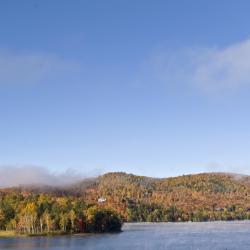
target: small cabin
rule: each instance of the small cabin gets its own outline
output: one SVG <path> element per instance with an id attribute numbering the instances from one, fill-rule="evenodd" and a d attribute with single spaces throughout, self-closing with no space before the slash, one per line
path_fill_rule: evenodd
<path id="1" fill-rule="evenodd" d="M 98 199 L 98 203 L 102 204 L 106 202 L 106 198 L 102 197 L 101 197 L 99 198 Z"/>
<path id="2" fill-rule="evenodd" d="M 224 209 L 219 207 L 214 209 L 216 210 L 214 211 L 220 211 L 220 212 L 224 211 Z"/>

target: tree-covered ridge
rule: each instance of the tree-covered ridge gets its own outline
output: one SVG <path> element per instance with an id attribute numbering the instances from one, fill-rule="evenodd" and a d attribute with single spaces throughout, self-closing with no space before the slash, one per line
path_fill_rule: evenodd
<path id="1" fill-rule="evenodd" d="M 129 221 L 184 221 L 191 220 L 196 221 L 226 219 L 246 219 L 250 218 L 250 188 L 248 176 L 236 176 L 231 174 L 211 173 L 192 175 L 188 175 L 171 178 L 157 179 L 123 173 L 110 173 L 100 177 L 97 184 L 96 189 L 92 189 L 87 197 L 91 200 L 96 195 L 107 197 L 107 204 L 113 207 Z M 89 190 L 86 190 L 87 195 Z"/>
<path id="2" fill-rule="evenodd" d="M 48 233 L 56 231 L 65 232 L 101 232 L 117 230 L 121 227 L 121 221 L 197 221 L 220 220 L 250 219 L 250 177 L 218 173 L 208 173 L 193 175 L 188 175 L 171 178 L 151 178 L 118 172 L 105 174 L 97 178 L 88 179 L 71 186 L 62 188 L 38 187 L 22 187 L 2 190 L 0 197 L 0 229 L 14 229 L 20 232 L 31 233 Z"/>

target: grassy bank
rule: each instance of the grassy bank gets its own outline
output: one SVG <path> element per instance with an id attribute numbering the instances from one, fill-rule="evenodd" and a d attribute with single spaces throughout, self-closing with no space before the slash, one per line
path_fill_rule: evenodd
<path id="1" fill-rule="evenodd" d="M 55 236 L 64 235 L 68 235 L 71 233 L 67 233 L 59 231 L 58 231 L 47 233 L 28 234 L 22 234 L 18 233 L 13 230 L 14 231 L 9 230 L 5 231 L 7 230 L 0 230 L 0 238 L 7 237 L 25 237 L 42 236 Z"/>
<path id="2" fill-rule="evenodd" d="M 10 231 L 0 230 L 0 239 L 3 238 L 20 237 L 42 237 L 40 236 L 49 237 L 59 236 L 76 235 L 83 235 L 100 234 L 98 233 L 74 233 L 58 231 L 46 233 L 27 234 L 21 234 L 14 231 Z M 117 233 L 119 233 L 118 231 Z"/>
<path id="3" fill-rule="evenodd" d="M 11 231 L 7 230 L 8 231 L 4 230 L 0 230 L 0 237 L 12 237 L 17 236 L 16 232 L 15 231 Z"/>

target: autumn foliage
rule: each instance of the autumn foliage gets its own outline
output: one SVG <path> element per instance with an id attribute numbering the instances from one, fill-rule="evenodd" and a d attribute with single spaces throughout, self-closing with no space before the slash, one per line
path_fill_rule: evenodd
<path id="1" fill-rule="evenodd" d="M 188 175 L 172 178 L 152 178 L 117 172 L 119 173 L 109 173 L 96 178 L 78 183 L 69 187 L 55 189 L 46 188 L 46 192 L 34 187 L 4 189 L 0 191 L 0 230 L 14 230 L 20 233 L 33 234 L 60 232 L 65 233 L 96 232 L 111 232 L 121 230 L 122 221 L 135 222 L 192 221 L 235 220 L 250 219 L 250 178 L 246 176 L 212 173 L 193 175 Z M 101 196 L 104 203 L 97 202 Z"/>

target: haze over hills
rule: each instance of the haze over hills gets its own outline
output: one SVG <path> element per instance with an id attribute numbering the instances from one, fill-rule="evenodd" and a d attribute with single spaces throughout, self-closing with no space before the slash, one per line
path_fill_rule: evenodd
<path id="1" fill-rule="evenodd" d="M 83 198 L 86 203 L 94 205 L 100 205 L 106 207 L 112 207 L 128 221 L 138 221 L 191 220 L 195 217 L 195 220 L 232 219 L 246 219 L 250 218 L 250 176 L 228 173 L 206 173 L 167 178 L 154 178 L 142 176 L 138 176 L 121 172 L 114 172 L 105 174 L 98 177 L 85 179 L 72 185 L 54 187 L 48 186 L 23 186 L 1 189 L 1 193 L 21 193 L 26 196 L 32 193 L 37 194 L 43 193 L 53 196 L 60 196 L 79 197 Z M 98 203 L 100 196 L 105 200 L 102 204 Z M 169 215 L 171 209 L 172 216 Z M 165 216 L 168 214 L 168 220 Z"/>

